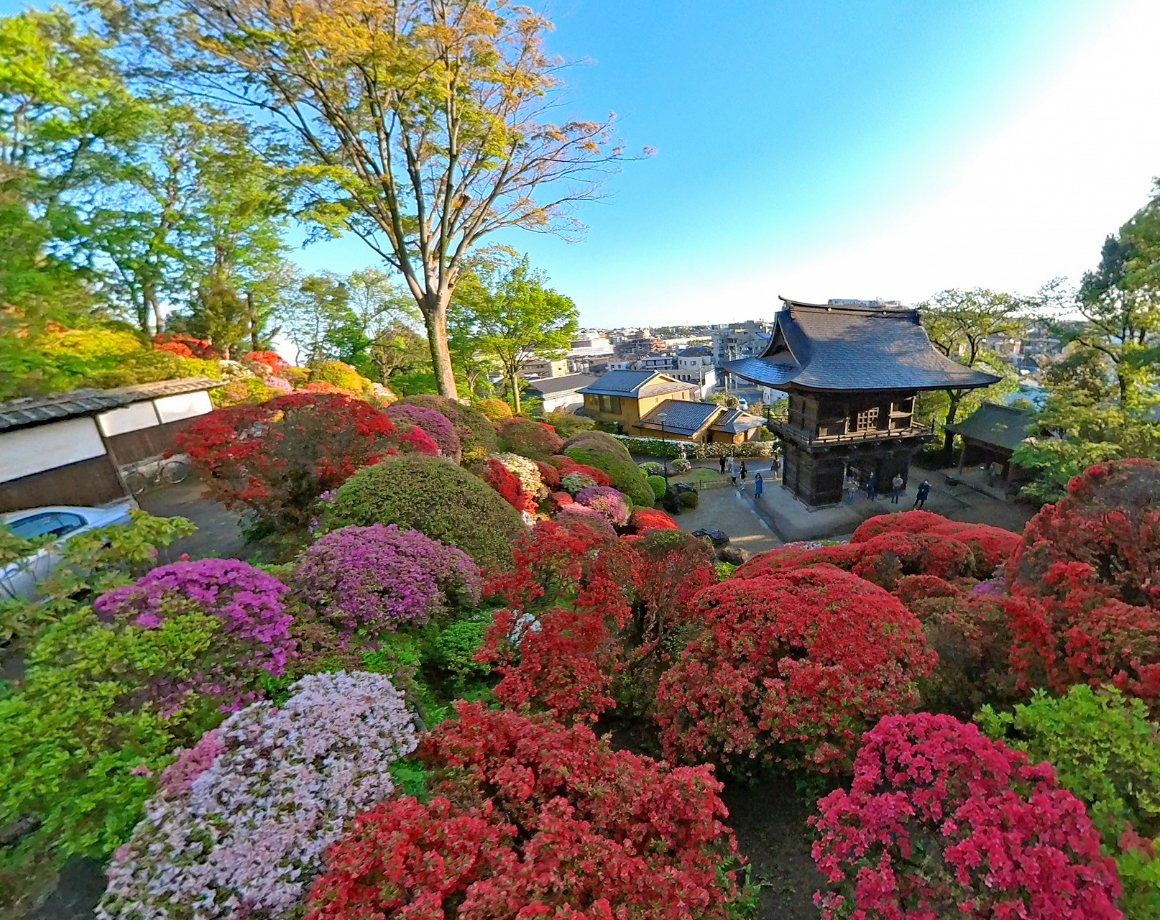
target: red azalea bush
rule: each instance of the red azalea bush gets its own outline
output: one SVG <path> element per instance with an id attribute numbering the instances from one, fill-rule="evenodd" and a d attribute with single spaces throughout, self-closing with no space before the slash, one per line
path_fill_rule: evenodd
<path id="1" fill-rule="evenodd" d="M 551 490 L 558 490 L 560 486 L 561 472 L 549 462 L 541 461 L 536 461 L 536 466 L 540 473 L 541 480 L 544 486 Z"/>
<path id="2" fill-rule="evenodd" d="M 932 575 L 945 580 L 970 575 L 973 570 L 973 553 L 967 545 L 954 538 L 929 536 L 922 534 L 893 533 L 887 532 L 855 546 L 860 548 L 860 558 L 851 569 L 854 573 L 890 591 L 895 589 L 901 578 L 907 575 Z"/>
<path id="3" fill-rule="evenodd" d="M 322 493 L 338 487 L 358 469 L 397 451 L 396 428 L 384 414 L 363 402 L 343 396 L 296 393 L 259 403 L 216 410 L 193 421 L 175 436 L 175 443 L 203 476 L 211 496 L 231 507 L 245 505 L 276 530 L 304 527 L 309 521 L 311 507 Z"/>
<path id="4" fill-rule="evenodd" d="M 884 533 L 923 533 L 936 526 L 948 522 L 948 519 L 935 513 L 922 510 L 913 510 L 897 513 L 878 515 L 868 519 L 857 527 L 850 539 L 850 543 L 863 543 Z"/>
<path id="5" fill-rule="evenodd" d="M 869 519 L 858 527 L 851 538 L 851 544 L 863 544 L 888 534 L 905 534 L 929 537 L 949 537 L 970 547 L 974 557 L 973 574 L 979 578 L 987 578 L 1014 553 L 1020 542 L 1019 534 L 990 525 L 952 521 L 934 513 L 918 510 L 880 515 Z"/>
<path id="6" fill-rule="evenodd" d="M 1100 855 L 1100 840 L 1079 799 L 1058 786 L 1050 764 L 1031 765 L 1026 756 L 982 735 L 976 727 L 945 715 L 920 714 L 888 716 L 867 734 L 855 760 L 852 790 L 837 790 L 819 801 L 820 816 L 811 819 L 821 837 L 813 846 L 814 860 L 830 882 L 830 890 L 816 896 L 826 920 L 851 917 L 926 920 L 952 916 L 967 918 L 1034 918 L 1038 920 L 1119 920 L 1122 916 L 1115 903 L 1121 892 L 1113 860 Z"/>
<path id="7" fill-rule="evenodd" d="M 692 916 L 725 920 L 739 894 L 734 874 L 721 866 L 735 852 L 735 841 L 721 820 L 727 814 L 718 796 L 721 786 L 705 767 L 671 769 L 646 757 L 611 750 L 587 728 L 486 710 L 478 704 L 460 704 L 458 721 L 440 724 L 426 739 L 420 751 L 432 797 L 426 806 L 407 796 L 391 799 L 355 819 L 354 830 L 328 852 L 328 871 L 312 889 L 309 920 L 423 916 L 483 920 L 553 917 L 593 920 L 633 917 L 673 920 Z"/>
<path id="8" fill-rule="evenodd" d="M 483 480 L 497 492 L 509 504 L 518 511 L 528 511 L 533 512 L 537 509 L 534 497 L 531 493 L 523 491 L 519 477 L 496 458 L 487 458 L 482 473 Z"/>
<path id="9" fill-rule="evenodd" d="M 394 404 L 383 410 L 396 426 L 403 430 L 416 425 L 437 445 L 439 454 L 457 463 L 461 461 L 461 444 L 454 427 L 448 419 L 435 409 L 421 406 Z"/>
<path id="10" fill-rule="evenodd" d="M 804 545 L 789 545 L 755 555 L 738 567 L 732 577 L 739 579 L 754 578 L 791 571 L 808 566 L 826 563 L 848 571 L 861 557 L 862 550 L 859 546 L 838 544 L 811 548 Z"/>
<path id="11" fill-rule="evenodd" d="M 611 483 L 608 474 L 604 471 L 592 466 L 575 462 L 567 456 L 560 455 L 550 457 L 548 461 L 559 470 L 561 478 L 571 473 L 580 473 L 591 478 L 595 485 L 607 486 Z"/>
<path id="12" fill-rule="evenodd" d="M 268 350 L 258 350 L 249 352 L 243 356 L 242 361 L 248 363 L 262 365 L 268 368 L 276 374 L 289 369 L 292 366 L 287 362 L 276 352 Z"/>
<path id="13" fill-rule="evenodd" d="M 631 556 L 617 541 L 586 528 L 571 529 L 543 520 L 513 546 L 514 569 L 496 573 L 485 584 L 484 595 L 507 605 L 495 614 L 476 657 L 491 664 L 501 678 L 493 693 L 508 707 L 546 710 L 561 720 L 593 719 L 615 703 L 609 694 L 615 654 L 612 629 L 622 626 L 631 612 L 623 585 L 631 583 Z"/>
<path id="14" fill-rule="evenodd" d="M 666 513 L 658 509 L 638 509 L 633 512 L 629 519 L 628 531 L 633 534 L 642 534 L 654 530 L 677 530 L 680 526 Z"/>
<path id="15" fill-rule="evenodd" d="M 154 349 L 173 353 L 181 357 L 209 360 L 219 358 L 211 342 L 180 333 L 157 333 L 152 338 L 152 344 Z"/>
<path id="16" fill-rule="evenodd" d="M 915 679 L 927 675 L 934 663 L 918 621 L 897 600 L 878 587 L 831 566 L 821 565 L 758 578 L 731 578 L 700 593 L 697 605 L 706 627 L 702 635 L 688 645 L 659 682 L 657 720 L 666 757 L 684 762 L 719 762 L 738 775 L 753 776 L 779 762 L 790 768 L 810 768 L 825 772 L 848 768 L 862 731 L 884 715 L 913 708 L 920 701 Z"/>
<path id="17" fill-rule="evenodd" d="M 546 461 L 550 457 L 560 453 L 563 447 L 563 442 L 550 426 L 544 425 L 527 418 L 516 417 L 496 423 L 501 449 L 533 459 Z"/>

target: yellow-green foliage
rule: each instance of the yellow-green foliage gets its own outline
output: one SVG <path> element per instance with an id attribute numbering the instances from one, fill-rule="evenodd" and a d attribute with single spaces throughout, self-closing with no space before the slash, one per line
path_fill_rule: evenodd
<path id="1" fill-rule="evenodd" d="M 310 372 L 310 382 L 326 382 L 347 391 L 353 395 L 371 391 L 371 382 L 361 376 L 355 368 L 347 364 L 336 361 L 324 361 L 312 368 Z"/>
<path id="2" fill-rule="evenodd" d="M 474 403 L 474 407 L 492 422 L 498 422 L 512 417 L 513 413 L 509 405 L 503 400 L 496 398 L 485 398 Z"/>

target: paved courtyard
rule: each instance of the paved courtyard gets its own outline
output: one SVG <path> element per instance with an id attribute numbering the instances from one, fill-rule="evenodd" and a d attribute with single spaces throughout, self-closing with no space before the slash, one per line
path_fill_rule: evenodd
<path id="1" fill-rule="evenodd" d="M 782 541 L 763 518 L 753 509 L 752 497 L 743 495 L 731 486 L 701 490 L 698 508 L 690 511 L 685 511 L 674 517 L 682 529 L 691 532 L 702 528 L 723 530 L 730 538 L 730 546 L 744 549 L 753 555 L 782 545 Z"/>

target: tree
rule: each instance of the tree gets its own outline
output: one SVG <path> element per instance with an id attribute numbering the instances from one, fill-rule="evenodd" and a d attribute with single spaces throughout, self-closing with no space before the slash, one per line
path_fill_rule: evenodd
<path id="1" fill-rule="evenodd" d="M 1098 268 L 1084 275 L 1075 301 L 1086 322 L 1071 337 L 1072 341 L 1101 353 L 1111 362 L 1119 393 L 1119 407 L 1124 410 L 1135 409 L 1146 386 L 1155 373 L 1157 335 L 1160 331 L 1160 183 L 1157 184 L 1151 200 L 1114 234 L 1105 239 Z"/>
<path id="2" fill-rule="evenodd" d="M 459 287 L 453 302 L 456 328 L 465 330 L 465 338 L 474 341 L 475 350 L 494 357 L 502 368 L 507 380 L 515 414 L 520 413 L 519 374 L 526 363 L 534 356 L 548 358 L 557 357 L 568 348 L 578 325 L 578 311 L 571 299 L 546 286 L 547 279 L 539 272 L 533 271 L 526 256 L 519 261 L 491 256 L 478 262 L 472 273 Z"/>
<path id="3" fill-rule="evenodd" d="M 301 180 L 301 215 L 317 222 L 325 233 L 353 232 L 400 274 L 423 315 L 439 392 L 454 397 L 456 390 L 446 332 L 447 309 L 471 247 L 487 234 L 510 226 L 556 233 L 581 230 L 569 209 L 595 195 L 594 178 L 624 157 L 611 135 L 613 120 L 552 123 L 547 120 L 560 98 L 559 62 L 543 51 L 542 38 L 551 25 L 544 17 L 497 0 L 443 0 L 437 3 L 391 0 L 320 0 L 272 4 L 249 0 L 132 0 L 109 17 L 110 26 L 137 40 L 137 55 L 160 49 L 171 74 L 213 98 L 253 112 L 267 130 L 266 156 Z M 545 197 L 538 193 L 551 184 L 558 189 Z"/>
<path id="4" fill-rule="evenodd" d="M 293 294 L 282 304 L 279 316 L 285 331 L 296 349 L 296 363 L 313 364 L 325 360 L 343 360 L 341 344 L 349 345 L 352 332 L 358 332 L 357 318 L 349 306 L 349 293 L 342 278 L 331 272 L 324 272 L 301 280 Z"/>
<path id="5" fill-rule="evenodd" d="M 945 355 L 970 368 L 982 367 L 1001 376 L 1010 376 L 1010 367 L 991 347 L 988 341 L 992 336 L 1018 336 L 1026 330 L 1033 302 L 1016 296 L 984 289 L 963 290 L 949 289 L 937 293 L 918 306 L 931 343 Z M 943 421 L 944 427 L 953 424 L 965 399 L 971 391 L 951 388 L 945 391 L 948 398 Z M 943 462 L 948 465 L 952 460 L 954 435 L 944 431 Z"/>

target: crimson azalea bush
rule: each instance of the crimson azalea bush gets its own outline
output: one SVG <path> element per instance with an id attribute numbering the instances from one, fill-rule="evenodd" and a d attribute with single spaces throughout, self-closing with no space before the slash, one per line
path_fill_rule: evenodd
<path id="1" fill-rule="evenodd" d="M 419 752 L 432 798 L 425 805 L 407 796 L 388 800 L 356 818 L 354 830 L 327 853 L 327 870 L 312 889 L 308 920 L 352 920 L 364 917 L 434 917 L 499 920 L 539 917 L 566 917 L 587 920 L 627 917 L 672 920 L 692 916 L 725 920 L 739 897 L 735 874 L 727 868 L 736 843 L 721 819 L 727 814 L 718 796 L 721 786 L 704 766 L 672 769 L 648 758 L 611 749 L 588 729 L 460 703 L 458 720 L 442 723 L 424 741 Z"/>
<path id="2" fill-rule="evenodd" d="M 670 515 L 659 509 L 636 509 L 630 516 L 628 526 L 629 532 L 635 534 L 643 534 L 653 530 L 676 530 L 680 528 Z"/>
<path id="3" fill-rule="evenodd" d="M 860 557 L 852 568 L 852 572 L 892 592 L 905 575 L 932 575 L 944 580 L 969 576 L 973 570 L 973 554 L 970 547 L 954 538 L 930 536 L 925 534 L 903 534 L 886 532 L 858 546 Z"/>
<path id="4" fill-rule="evenodd" d="M 779 763 L 789 768 L 833 772 L 849 768 L 862 731 L 884 715 L 915 708 L 919 701 L 916 679 L 928 674 L 934 662 L 917 619 L 893 597 L 870 583 L 826 564 L 750 579 L 731 578 L 700 593 L 696 608 L 706 623 L 703 633 L 683 650 L 659 683 L 656 719 L 666 757 L 681 762 L 718 762 L 737 775 L 755 776 Z"/>
<path id="5" fill-rule="evenodd" d="M 574 495 L 575 502 L 599 513 L 607 519 L 613 526 L 620 527 L 626 526 L 628 522 L 630 509 L 625 496 L 615 489 L 609 487 L 591 486 L 581 490 Z"/>
<path id="6" fill-rule="evenodd" d="M 855 530 L 850 539 L 850 543 L 863 543 L 883 533 L 922 533 L 949 520 L 943 516 L 932 512 L 917 509 L 898 513 L 877 515 L 862 522 Z"/>
<path id="7" fill-rule="evenodd" d="M 408 623 L 422 623 L 453 608 L 470 608 L 479 602 L 481 586 L 480 568 L 465 552 L 412 530 L 402 530 L 395 525 L 374 524 L 368 527 L 348 526 L 323 535 L 299 557 L 293 577 L 303 599 L 346 634 L 361 631 L 372 636 Z"/>
<path id="8" fill-rule="evenodd" d="M 213 346 L 209 341 L 178 333 L 158 333 L 153 336 L 152 343 L 154 349 L 169 352 L 185 358 L 193 358 L 207 360 L 215 359 L 219 357 Z"/>
<path id="9" fill-rule="evenodd" d="M 273 528 L 281 530 L 302 528 L 310 521 L 312 505 L 322 493 L 338 487 L 358 469 L 415 443 L 399 436 L 394 425 L 382 412 L 359 400 L 337 395 L 295 393 L 258 404 L 220 409 L 198 418 L 176 435 L 174 442 L 203 476 L 210 495 L 231 507 L 245 505 Z M 434 445 L 429 440 L 416 446 L 423 452 L 434 453 Z"/>
<path id="10" fill-rule="evenodd" d="M 285 610 L 283 595 L 289 590 L 281 581 L 239 560 L 206 559 L 157 567 L 132 584 L 106 592 L 93 602 L 93 612 L 106 621 L 120 620 L 154 630 L 170 617 L 192 611 L 215 616 L 224 626 L 204 653 L 198 669 L 187 676 L 161 675 L 155 692 L 164 699 L 181 700 L 188 691 L 232 698 L 224 705 L 231 710 L 255 694 L 245 686 L 259 670 L 278 677 L 285 671 L 287 661 L 295 655 L 295 647 L 288 631 L 292 617 Z"/>
<path id="11" fill-rule="evenodd" d="M 979 578 L 988 578 L 1013 555 L 1020 542 L 1019 535 L 1001 528 L 983 524 L 952 521 L 937 514 L 920 510 L 880 515 L 863 522 L 856 530 L 851 538 L 851 544 L 867 543 L 885 534 L 905 534 L 929 537 L 949 537 L 970 547 L 973 555 L 972 574 Z"/>
<path id="12" fill-rule="evenodd" d="M 534 511 L 536 504 L 532 495 L 522 490 L 520 479 L 495 457 L 490 457 L 486 460 L 482 473 L 482 479 L 493 489 L 510 505 L 517 511 Z"/>
<path id="13" fill-rule="evenodd" d="M 435 442 L 439 455 L 458 463 L 461 458 L 461 446 L 459 438 L 452 423 L 441 413 L 435 409 L 421 406 L 396 404 L 386 408 L 384 412 L 399 428 L 405 429 L 411 426 L 417 426 Z"/>
<path id="14" fill-rule="evenodd" d="M 920 714 L 887 716 L 867 734 L 855 760 L 853 788 L 833 792 L 819 802 L 820 816 L 810 819 L 820 836 L 812 855 L 831 887 L 817 896 L 825 920 L 844 918 L 928 920 L 952 916 L 968 918 L 1034 918 L 1038 920 L 1118 920 L 1120 887 L 1112 860 L 1100 855 L 1100 840 L 1079 799 L 1058 786 L 1050 764 L 1031 765 L 1026 755 L 982 736 L 977 727 L 944 715 Z"/>
<path id="15" fill-rule="evenodd" d="M 570 473 L 579 473 L 593 481 L 584 485 L 592 484 L 606 486 L 610 484 L 608 474 L 595 467 L 577 463 L 567 456 L 562 455 L 550 457 L 548 461 L 559 470 L 562 478 Z"/>
<path id="16" fill-rule="evenodd" d="M 162 774 L 159 794 L 146 804 L 146 815 L 127 844 L 118 850 L 108 871 L 108 888 L 95 915 L 101 920 L 183 916 L 227 920 L 241 916 L 282 918 L 299 907 L 321 865 L 324 852 L 340 836 L 356 813 L 393 793 L 390 765 L 416 747 L 415 733 L 402 697 L 387 678 L 372 673 L 341 673 L 309 675 L 293 685 L 289 699 L 278 708 L 264 702 L 244 708 L 203 739 Z"/>
<path id="17" fill-rule="evenodd" d="M 485 584 L 484 595 L 507 606 L 495 614 L 476 658 L 491 664 L 501 678 L 493 693 L 508 708 L 546 710 L 563 721 L 593 719 L 616 702 L 609 696 L 615 656 L 612 630 L 624 625 L 631 609 L 623 586 L 631 581 L 631 559 L 626 548 L 614 539 L 584 527 L 568 528 L 543 520 L 513 547 L 514 567 L 510 572 L 497 573 Z"/>
<path id="18" fill-rule="evenodd" d="M 289 369 L 291 365 L 287 362 L 276 352 L 269 350 L 258 350 L 246 353 L 242 358 L 243 362 L 260 365 L 270 369 L 275 374 Z"/>

